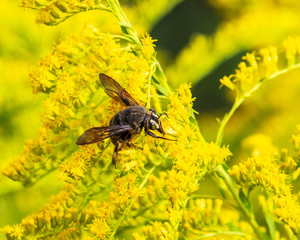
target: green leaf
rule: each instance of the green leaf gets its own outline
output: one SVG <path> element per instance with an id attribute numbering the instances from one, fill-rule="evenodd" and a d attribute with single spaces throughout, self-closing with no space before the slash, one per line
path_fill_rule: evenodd
<path id="1" fill-rule="evenodd" d="M 248 211 L 252 213 L 251 205 L 248 198 L 247 197 L 242 190 L 241 188 L 239 191 L 239 197 L 243 205 Z"/>
<path id="2" fill-rule="evenodd" d="M 227 199 L 226 194 L 226 190 L 223 188 L 219 187 L 219 190 L 222 196 L 225 200 Z"/>
<path id="3" fill-rule="evenodd" d="M 167 96 L 167 91 L 162 85 L 161 86 L 153 76 L 152 78 L 153 84 L 156 89 L 165 96 Z"/>
<path id="4" fill-rule="evenodd" d="M 275 223 L 273 219 L 270 215 L 271 214 L 265 213 L 265 218 L 269 229 L 270 235 L 272 240 L 275 240 L 275 236 L 276 228 Z"/>
<path id="5" fill-rule="evenodd" d="M 198 122 L 197 121 L 194 117 L 190 116 L 189 119 L 190 121 L 193 125 L 198 126 Z"/>

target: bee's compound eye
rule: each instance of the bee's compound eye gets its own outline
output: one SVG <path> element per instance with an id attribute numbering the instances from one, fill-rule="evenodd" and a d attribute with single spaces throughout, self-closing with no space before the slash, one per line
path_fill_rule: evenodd
<path id="1" fill-rule="evenodd" d="M 157 127 L 157 123 L 153 120 L 150 120 L 150 126 L 151 130 L 155 130 L 159 127 Z"/>

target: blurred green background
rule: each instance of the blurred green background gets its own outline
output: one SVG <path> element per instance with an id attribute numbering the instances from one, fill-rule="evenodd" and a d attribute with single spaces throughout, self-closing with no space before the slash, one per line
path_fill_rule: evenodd
<path id="1" fill-rule="evenodd" d="M 300 27 L 300 2 L 295 0 L 239 0 L 198 0 L 172 1 L 136 1 L 120 1 L 129 19 L 140 35 L 147 32 L 155 39 L 159 59 L 171 84 L 175 89 L 181 82 L 192 82 L 192 92 L 196 99 L 194 109 L 199 112 L 198 119 L 201 130 L 208 141 L 214 140 L 218 127 L 217 118 L 221 118 L 229 108 L 233 99 L 228 91 L 219 89 L 219 79 L 232 73 L 245 53 L 270 45 L 278 45 L 286 37 L 299 35 Z M 37 137 L 45 95 L 32 93 L 28 75 L 31 69 L 36 67 L 40 57 L 52 50 L 53 44 L 68 36 L 78 34 L 84 23 L 88 22 L 100 26 L 103 31 L 117 31 L 118 27 L 115 20 L 109 14 L 96 11 L 81 13 L 54 27 L 35 24 L 35 11 L 21 8 L 18 0 L 2 0 L 0 11 L 1 18 L 0 25 L 0 144 L 1 154 L 0 163 L 1 169 L 21 153 L 25 141 Z M 300 120 L 300 113 L 296 106 L 300 106 L 299 95 L 300 89 L 299 72 L 293 71 L 267 84 L 241 107 L 233 118 L 225 132 L 224 144 L 229 144 L 234 155 L 233 162 L 243 155 L 242 140 L 253 133 L 263 133 L 271 137 L 278 147 L 290 147 L 290 138 Z M 42 206 L 58 191 L 60 185 L 54 172 L 34 186 L 25 189 L 18 183 L 0 175 L 0 226 L 19 223 L 23 217 L 38 210 Z"/>

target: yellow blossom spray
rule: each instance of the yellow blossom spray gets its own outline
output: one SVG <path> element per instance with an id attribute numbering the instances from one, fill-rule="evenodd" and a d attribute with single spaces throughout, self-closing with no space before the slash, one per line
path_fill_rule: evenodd
<path id="1" fill-rule="evenodd" d="M 62 184 L 58 192 L 38 210 L 25 217 L 17 224 L 2 227 L 1 231 L 9 240 L 30 239 L 221 239 L 255 239 L 266 240 L 281 239 L 280 234 L 288 239 L 298 239 L 300 232 L 300 209 L 299 200 L 292 190 L 292 183 L 300 178 L 299 163 L 300 135 L 299 126 L 291 141 L 296 153 L 277 148 L 268 137 L 262 134 L 254 134 L 244 139 L 242 145 L 252 150 L 246 160 L 241 157 L 239 164 L 227 164 L 231 157 L 237 157 L 223 142 L 224 130 L 230 120 L 242 103 L 264 84 L 300 66 L 300 37 L 288 37 L 277 47 L 271 46 L 245 55 L 234 73 L 221 79 L 221 85 L 233 91 L 234 101 L 231 110 L 220 119 L 215 141 L 207 141 L 201 133 L 193 107 L 194 98 L 191 93 L 191 84 L 183 83 L 174 89 L 170 86 L 162 67 L 157 59 L 154 41 L 148 33 L 141 36 L 131 24 L 117 0 L 22 0 L 22 7 L 37 10 L 37 23 L 55 26 L 79 13 L 94 10 L 112 15 L 119 28 L 119 33 L 102 32 L 101 25 L 84 23 L 79 34 L 67 38 L 56 43 L 51 52 L 42 57 L 37 67 L 29 73 L 33 93 L 42 93 L 46 95 L 41 116 L 42 122 L 35 139 L 26 141 L 23 152 L 2 171 L 3 175 L 28 187 L 33 186 L 52 172 L 56 172 L 56 177 Z M 113 115 L 125 107 L 121 103 L 107 96 L 98 78 L 100 72 L 114 78 L 147 109 L 154 108 L 160 113 L 166 113 L 160 118 L 167 134 L 177 141 L 166 141 L 145 137 L 143 133 L 135 136 L 134 143 L 143 148 L 124 147 L 119 154 L 117 169 L 110 163 L 114 146 L 106 139 L 97 143 L 79 147 L 74 143 L 84 130 L 94 127 L 108 126 Z M 198 35 L 178 59 L 186 59 L 193 49 L 208 46 L 210 42 Z M 219 194 L 202 194 L 202 181 L 208 175 L 219 189 Z M 175 61 L 173 68 L 174 84 L 183 71 Z M 251 193 L 256 187 L 262 192 L 257 201 L 251 200 Z M 260 216 L 254 208 L 257 203 L 260 208 Z M 194 76 L 192 69 L 185 76 Z M 216 37 L 217 47 L 221 45 Z M 225 49 L 218 49 L 224 55 Z M 223 33 L 230 30 L 221 28 Z"/>

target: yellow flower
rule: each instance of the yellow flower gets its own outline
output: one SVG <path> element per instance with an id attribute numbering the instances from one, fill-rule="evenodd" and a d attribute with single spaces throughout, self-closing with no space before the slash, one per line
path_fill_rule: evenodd
<path id="1" fill-rule="evenodd" d="M 277 48 L 270 46 L 270 47 L 265 49 L 261 49 L 259 52 L 261 58 L 260 60 L 262 64 L 262 67 L 264 67 L 265 75 L 267 77 L 269 77 L 278 70 L 278 57 Z"/>
<path id="2" fill-rule="evenodd" d="M 22 1 L 22 7 L 32 8 L 38 10 L 38 14 L 37 21 L 39 23 L 43 23 L 47 25 L 55 25 L 65 20 L 69 17 L 75 14 L 80 12 L 85 11 L 96 9 L 106 9 L 105 5 L 103 4 L 105 1 L 86 0 L 82 1 L 75 0 L 67 1 L 63 0 L 47 1 L 23 0 Z"/>
<path id="3" fill-rule="evenodd" d="M 106 239 L 109 235 L 110 231 L 110 227 L 103 219 L 95 218 L 92 223 L 89 227 L 89 230 L 96 236 L 92 239 Z"/>
<path id="4" fill-rule="evenodd" d="M 267 155 L 263 156 L 260 155 L 253 158 L 249 158 L 247 162 L 241 163 L 237 166 L 236 165 L 229 171 L 239 184 L 248 188 L 257 185 L 261 185 L 266 191 L 274 194 L 273 198 L 274 204 L 276 207 L 274 210 L 275 215 L 289 226 L 295 233 L 295 234 L 299 234 L 300 219 L 299 215 L 300 207 L 295 198 L 291 193 L 291 188 L 287 181 L 287 175 L 281 172 L 277 164 L 274 163 L 274 159 Z"/>
<path id="5" fill-rule="evenodd" d="M 228 76 L 224 76 L 221 80 L 220 78 L 221 87 L 224 86 L 228 87 L 230 90 L 234 91 L 236 87 L 234 83 L 232 82 L 231 77 L 232 76 L 226 77 Z"/>
<path id="6" fill-rule="evenodd" d="M 155 44 L 153 44 L 153 43 L 158 40 L 154 40 L 148 35 L 150 34 L 145 34 L 143 38 L 141 39 L 142 45 L 142 51 L 143 55 L 147 58 L 145 59 L 150 59 L 154 57 L 155 57 L 155 49 L 154 51 Z"/>
<path id="7" fill-rule="evenodd" d="M 206 231 L 205 230 L 205 228 L 207 228 L 215 226 L 221 217 L 221 208 L 223 203 L 222 200 L 217 199 L 213 201 L 214 200 L 208 199 L 197 199 L 193 200 L 189 200 L 189 208 L 183 211 L 183 225 L 186 230 L 189 231 L 188 236 L 192 235 L 197 232 L 198 229 L 200 235 L 200 230 Z"/>
<path id="8" fill-rule="evenodd" d="M 176 239 L 172 234 L 172 229 L 170 225 L 166 222 L 164 223 L 156 221 L 150 224 L 152 225 L 147 225 L 142 228 L 143 233 L 149 238 L 147 239 Z"/>
<path id="9" fill-rule="evenodd" d="M 21 222 L 22 226 L 26 229 L 26 233 L 29 234 L 34 234 L 35 230 L 37 227 L 35 219 L 31 217 L 27 217 L 21 220 L 23 221 Z"/>
<path id="10" fill-rule="evenodd" d="M 299 37 L 295 38 L 289 37 L 283 41 L 281 45 L 282 48 L 285 54 L 285 56 L 288 62 L 288 65 L 289 67 L 297 63 L 297 57 L 300 53 L 300 39 Z"/>
<path id="11" fill-rule="evenodd" d="M 108 125 L 111 117 L 122 108 L 117 104 L 111 99 L 107 105 L 107 96 L 104 92 L 98 77 L 99 72 L 104 72 L 115 79 L 124 87 L 143 105 L 148 101 L 147 94 L 150 84 L 149 75 L 152 63 L 141 54 L 137 56 L 135 52 L 129 52 L 124 43 L 120 44 L 118 39 L 108 34 L 101 34 L 93 25 L 85 24 L 81 35 L 77 37 L 71 37 L 55 46 L 52 53 L 41 59 L 38 69 L 34 71 L 30 75 L 34 92 L 41 91 L 50 94 L 43 104 L 45 109 L 42 115 L 43 124 L 40 129 L 40 134 L 32 144 L 31 151 L 27 148 L 26 152 L 19 157 L 20 164 L 15 164 L 10 166 L 17 168 L 13 171 L 8 169 L 4 171 L 7 176 L 30 183 L 45 173 L 39 165 L 44 165 L 43 161 L 49 160 L 48 164 L 57 167 L 58 162 L 64 160 L 63 149 L 67 146 L 71 146 L 80 133 L 89 127 L 93 126 Z M 75 160 L 78 165 L 67 163 L 61 165 L 65 175 L 60 175 L 61 179 L 70 180 L 68 175 L 77 180 L 85 175 L 84 165 L 81 161 Z M 142 161 L 137 163 L 138 168 L 143 166 Z M 30 169 L 30 173 L 26 174 L 26 169 Z M 145 47 L 150 42 L 145 41 Z M 70 154 L 76 150 L 74 148 Z M 31 178 L 32 173 L 35 177 Z M 35 162 L 40 164 L 31 164 Z"/>
<path id="12" fill-rule="evenodd" d="M 273 78 L 280 74 L 284 72 L 284 69 L 292 67 L 299 63 L 300 47 L 300 40 L 299 36 L 294 38 L 287 38 L 278 48 L 271 46 L 249 54 L 248 52 L 245 57 L 242 58 L 246 61 L 240 63 L 237 70 L 233 74 L 228 77 L 223 77 L 220 81 L 222 85 L 226 86 L 232 90 L 236 92 L 236 102 L 247 97 L 255 90 L 260 86 L 261 82 L 267 79 Z M 279 55 L 277 54 L 283 52 L 286 56 Z M 287 64 L 284 62 L 287 61 Z"/>
<path id="13" fill-rule="evenodd" d="M 122 211 L 130 204 L 132 199 L 138 197 L 138 191 L 135 184 L 136 179 L 136 175 L 131 173 L 128 173 L 126 177 L 122 178 L 120 177 L 116 179 L 114 183 L 115 189 L 111 192 L 110 193 L 110 197 L 112 201 Z"/>
<path id="14" fill-rule="evenodd" d="M 0 230 L 6 234 L 8 240 L 9 239 L 22 239 L 24 236 L 25 229 L 19 224 L 12 226 L 6 226 L 1 229 Z"/>

